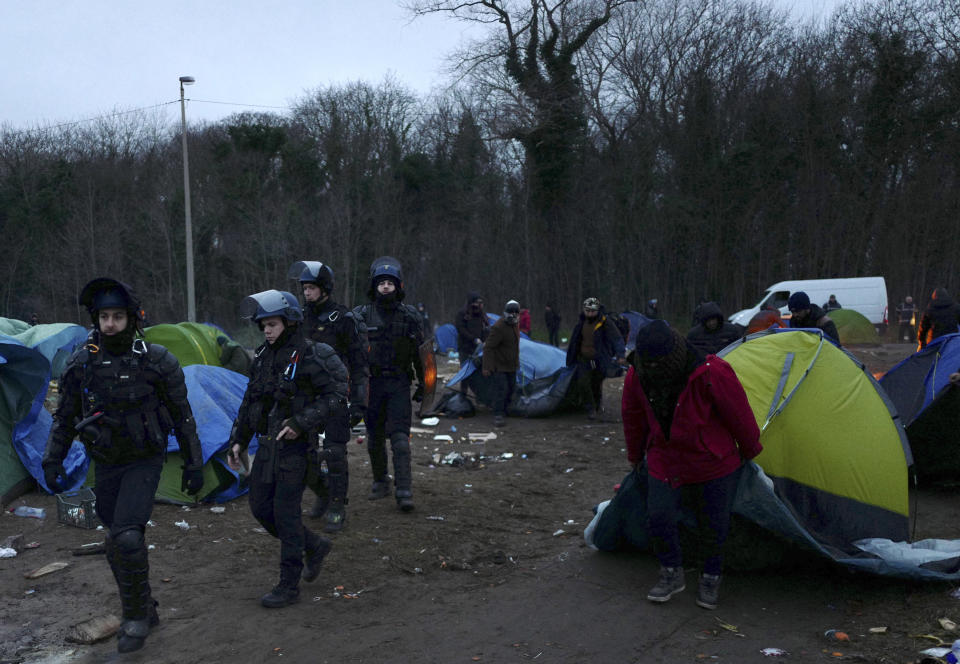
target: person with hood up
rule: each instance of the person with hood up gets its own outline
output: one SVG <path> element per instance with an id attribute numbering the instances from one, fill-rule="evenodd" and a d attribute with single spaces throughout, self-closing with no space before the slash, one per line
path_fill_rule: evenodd
<path id="1" fill-rule="evenodd" d="M 708 525 L 701 534 L 707 553 L 695 603 L 708 610 L 717 608 L 722 568 L 722 550 L 729 530 L 730 512 L 742 463 L 761 453 L 760 432 L 744 390 L 730 364 L 712 354 L 704 357 L 663 320 L 655 320 L 639 330 L 635 349 L 631 354 L 622 399 L 622 416 L 628 460 L 637 470 L 648 475 L 648 528 L 661 566 L 659 580 L 647 595 L 647 600 L 661 604 L 686 588 L 678 526 L 682 501 L 693 500 Z"/>
<path id="2" fill-rule="evenodd" d="M 548 330 L 549 342 L 552 346 L 559 347 L 559 332 L 561 317 L 552 303 L 549 303 L 545 305 L 544 320 L 546 326 Z"/>
<path id="3" fill-rule="evenodd" d="M 482 363 L 482 372 L 484 377 L 493 377 L 496 384 L 494 404 L 495 426 L 504 426 L 508 408 L 512 398 L 516 380 L 516 372 L 519 367 L 519 318 L 521 312 L 519 302 L 510 299 L 505 306 L 503 316 L 495 322 L 484 344 Z"/>
<path id="4" fill-rule="evenodd" d="M 644 310 L 644 315 L 651 320 L 656 319 L 660 319 L 661 317 L 660 311 L 658 305 L 658 298 L 652 298 L 647 301 Z"/>
<path id="5" fill-rule="evenodd" d="M 700 322 L 688 332 L 687 339 L 692 345 L 704 355 L 715 354 L 741 336 L 743 329 L 739 326 L 725 321 L 722 311 L 715 302 L 706 302 L 698 307 Z"/>
<path id="6" fill-rule="evenodd" d="M 832 338 L 838 347 L 840 346 L 839 334 L 835 324 L 824 312 L 822 308 L 810 302 L 809 296 L 804 291 L 798 291 L 791 294 L 788 301 L 788 309 L 792 312 L 788 327 L 795 328 L 819 328 L 823 333 Z"/>
<path id="7" fill-rule="evenodd" d="M 598 298 L 590 296 L 583 301 L 583 311 L 572 333 L 566 356 L 566 367 L 576 367 L 577 373 L 575 379 L 580 388 L 580 392 L 588 392 L 587 416 L 592 420 L 596 418 L 598 412 L 602 412 L 602 385 L 605 377 L 617 375 L 621 364 L 625 364 L 625 347 L 623 338 L 616 326 L 609 321 Z"/>
<path id="8" fill-rule="evenodd" d="M 518 327 L 519 331 L 529 336 L 532 329 L 532 318 L 529 309 L 521 309 L 519 316 Z"/>
<path id="9" fill-rule="evenodd" d="M 458 312 L 455 319 L 455 325 L 458 335 L 458 351 L 461 367 L 465 361 L 473 356 L 477 349 L 482 346 L 490 330 L 490 323 L 484 309 L 484 300 L 477 292 L 469 292 L 465 307 Z"/>
<path id="10" fill-rule="evenodd" d="M 934 339 L 944 335 L 958 332 L 958 326 L 960 326 L 960 306 L 953 299 L 946 288 L 938 287 L 933 292 L 929 303 L 921 318 L 917 333 L 919 344 L 919 349 L 922 349 Z"/>

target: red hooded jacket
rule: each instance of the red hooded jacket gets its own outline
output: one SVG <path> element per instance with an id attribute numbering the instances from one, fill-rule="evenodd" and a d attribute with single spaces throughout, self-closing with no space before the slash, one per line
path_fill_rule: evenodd
<path id="1" fill-rule="evenodd" d="M 739 467 L 744 459 L 751 459 L 762 451 L 759 429 L 744 390 L 730 365 L 714 355 L 708 355 L 705 362 L 694 369 L 678 399 L 672 421 L 669 441 L 664 435 L 632 366 L 625 379 L 622 401 L 622 415 L 628 458 L 631 464 L 640 463 L 646 454 L 648 471 L 650 475 L 675 487 L 692 483 L 700 483 L 728 475 Z"/>

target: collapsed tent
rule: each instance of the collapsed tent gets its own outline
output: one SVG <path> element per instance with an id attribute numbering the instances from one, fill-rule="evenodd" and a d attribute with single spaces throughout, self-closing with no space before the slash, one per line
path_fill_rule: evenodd
<path id="1" fill-rule="evenodd" d="M 834 309 L 827 314 L 834 322 L 837 328 L 840 342 L 844 345 L 857 344 L 878 344 L 879 340 L 876 329 L 869 319 L 853 309 Z"/>
<path id="2" fill-rule="evenodd" d="M 85 339 L 87 331 L 78 325 L 60 324 L 29 325 L 22 321 L 0 318 L 0 501 L 4 505 L 34 487 L 34 476 L 24 464 L 23 458 L 37 439 L 45 446 L 51 415 L 43 408 L 49 381 L 59 376 L 73 348 Z M 81 475 L 87 469 L 84 460 L 72 452 L 65 460 L 66 469 Z"/>
<path id="3" fill-rule="evenodd" d="M 550 345 L 521 338 L 519 342 L 520 356 L 520 368 L 517 372 L 517 389 L 508 411 L 510 415 L 531 417 L 547 415 L 561 408 L 567 396 L 574 370 L 566 367 L 566 352 Z M 433 413 L 448 412 L 448 405 L 454 405 L 461 386 L 465 385 L 475 393 L 480 402 L 492 408 L 495 392 L 493 377 L 484 377 L 475 362 L 480 362 L 481 355 L 475 360 L 471 357 L 447 383 L 444 391 L 432 408 Z M 463 414 L 458 411 L 450 414 Z"/>
<path id="4" fill-rule="evenodd" d="M 960 471 L 960 387 L 950 381 L 949 374 L 960 371 L 960 332 L 936 338 L 923 349 L 900 362 L 892 368 L 880 379 L 880 383 L 900 413 L 914 457 L 914 469 L 920 481 L 955 479 Z"/>
<path id="5" fill-rule="evenodd" d="M 919 563 L 914 553 L 931 548 L 928 542 L 909 544 L 908 467 L 912 462 L 909 446 L 893 405 L 861 363 L 828 341 L 819 331 L 776 329 L 751 335 L 724 349 L 721 354 L 733 367 L 743 385 L 760 428 L 763 452 L 744 468 L 734 503 L 734 512 L 782 538 L 848 566 L 883 574 L 931 578 L 960 578 L 960 556 L 955 552 L 929 554 Z M 644 513 L 634 505 L 626 517 L 615 501 L 604 505 L 585 534 L 591 546 L 617 547 L 625 542 L 644 543 Z M 633 533 L 627 538 L 610 529 Z M 615 511 L 606 513 L 611 503 Z"/>

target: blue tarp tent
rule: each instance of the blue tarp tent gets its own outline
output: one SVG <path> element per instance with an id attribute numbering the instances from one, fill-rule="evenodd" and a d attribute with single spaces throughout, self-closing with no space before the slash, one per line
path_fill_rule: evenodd
<path id="1" fill-rule="evenodd" d="M 937 337 L 923 349 L 900 362 L 888 371 L 880 380 L 880 384 L 895 405 L 904 425 L 914 455 L 914 469 L 919 480 L 955 479 L 960 469 L 960 386 L 950 383 L 949 375 L 960 370 L 960 332 Z"/>

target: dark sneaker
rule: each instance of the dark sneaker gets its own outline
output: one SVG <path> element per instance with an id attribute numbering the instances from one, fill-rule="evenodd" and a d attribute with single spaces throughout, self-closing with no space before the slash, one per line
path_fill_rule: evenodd
<path id="1" fill-rule="evenodd" d="M 327 533 L 337 533 L 343 529 L 345 522 L 346 515 L 344 506 L 341 504 L 335 504 L 326 512 L 326 522 L 322 530 Z"/>
<path id="2" fill-rule="evenodd" d="M 650 601 L 660 603 L 668 601 L 671 597 L 685 589 L 684 573 L 682 567 L 661 567 L 659 579 L 656 585 L 648 592 L 647 599 Z"/>
<path id="3" fill-rule="evenodd" d="M 409 490 L 396 490 L 395 496 L 398 508 L 399 509 L 404 512 L 409 512 L 414 510 L 414 504 L 412 498 L 412 492 Z"/>
<path id="4" fill-rule="evenodd" d="M 302 573 L 302 579 L 307 582 L 313 582 L 319 575 L 324 559 L 332 548 L 332 544 L 330 540 L 321 537 L 318 547 L 314 550 L 309 550 L 305 551 L 304 560 L 304 567 Z"/>
<path id="5" fill-rule="evenodd" d="M 370 491 L 368 495 L 368 500 L 378 500 L 387 497 L 390 493 L 390 482 L 388 478 L 383 480 L 376 480 L 372 483 Z"/>
<path id="6" fill-rule="evenodd" d="M 719 595 L 719 587 L 721 580 L 720 575 L 702 574 L 700 577 L 696 602 L 697 605 L 703 608 L 712 610 L 717 608 Z"/>
<path id="7" fill-rule="evenodd" d="M 291 588 L 286 586 L 278 585 L 269 593 L 263 596 L 260 601 L 262 605 L 267 608 L 282 608 L 293 604 L 299 601 L 299 592 L 298 588 Z"/>

